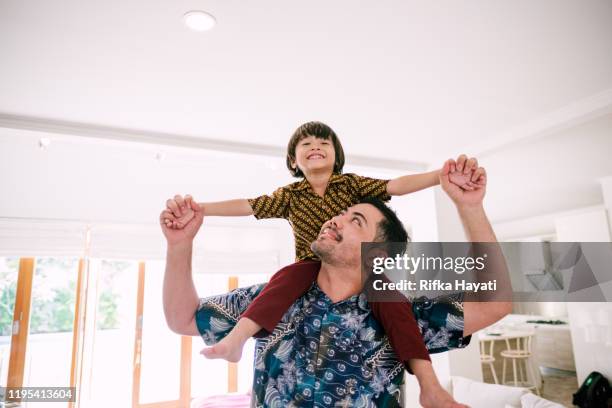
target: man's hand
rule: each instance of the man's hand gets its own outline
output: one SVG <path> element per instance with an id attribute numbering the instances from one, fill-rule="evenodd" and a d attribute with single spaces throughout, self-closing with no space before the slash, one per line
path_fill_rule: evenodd
<path id="1" fill-rule="evenodd" d="M 486 191 L 486 173 L 484 167 L 477 167 L 477 162 L 475 158 L 467 159 L 466 155 L 460 155 L 457 161 L 450 159 L 445 162 L 440 174 L 440 185 L 458 207 L 468 207 L 481 205 Z M 473 188 L 467 189 L 457 184 L 462 180 L 452 180 L 453 174 L 463 178 L 469 176 L 468 186 Z"/>
<path id="2" fill-rule="evenodd" d="M 174 198 L 167 200 L 166 204 L 168 212 L 164 221 L 166 226 L 173 229 L 182 229 L 194 216 L 194 212 L 188 202 L 194 200 L 189 194 L 184 197 L 175 194 Z"/>
<path id="3" fill-rule="evenodd" d="M 192 197 L 188 195 L 184 198 L 178 195 L 174 199 L 170 199 L 166 202 L 168 208 L 161 212 L 160 217 L 160 222 L 163 233 L 167 240 L 169 245 L 192 241 L 197 233 L 203 221 L 203 212 L 198 204 Z M 183 212 L 192 214 L 186 224 L 182 225 L 182 229 L 178 229 L 172 228 L 172 225 L 177 219 L 170 208 L 177 208 L 184 207 Z"/>

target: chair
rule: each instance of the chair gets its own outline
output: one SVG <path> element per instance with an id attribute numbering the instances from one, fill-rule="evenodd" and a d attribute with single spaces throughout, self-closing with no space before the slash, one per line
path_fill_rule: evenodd
<path id="1" fill-rule="evenodd" d="M 499 382 L 495 371 L 494 364 L 495 360 L 494 353 L 494 346 L 495 340 L 480 340 L 480 359 L 482 364 L 489 366 L 494 380 L 495 384 L 499 384 Z M 487 354 L 487 343 L 489 343 L 489 349 Z"/>
<path id="2" fill-rule="evenodd" d="M 524 336 L 514 339 L 516 348 L 511 346 L 511 340 L 506 339 L 507 349 L 501 352 L 501 356 L 503 360 L 502 385 L 513 385 L 516 387 L 523 387 L 529 389 L 534 389 L 539 396 L 540 392 L 537 383 L 537 377 L 532 362 L 532 344 L 533 334 Z M 506 368 L 508 360 L 512 361 L 513 381 L 506 382 Z M 531 382 L 528 377 L 531 376 Z M 524 366 L 525 371 L 522 370 Z"/>

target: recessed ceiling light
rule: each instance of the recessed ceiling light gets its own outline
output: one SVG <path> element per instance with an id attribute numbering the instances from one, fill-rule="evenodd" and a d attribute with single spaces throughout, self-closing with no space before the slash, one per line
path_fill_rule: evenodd
<path id="1" fill-rule="evenodd" d="M 216 21 L 215 17 L 210 14 L 203 11 L 195 10 L 186 13 L 183 18 L 186 25 L 191 29 L 195 31 L 207 31 L 212 29 L 216 25 Z"/>
<path id="2" fill-rule="evenodd" d="M 49 138 L 44 137 L 39 139 L 38 145 L 41 150 L 44 150 L 50 145 L 51 141 Z"/>

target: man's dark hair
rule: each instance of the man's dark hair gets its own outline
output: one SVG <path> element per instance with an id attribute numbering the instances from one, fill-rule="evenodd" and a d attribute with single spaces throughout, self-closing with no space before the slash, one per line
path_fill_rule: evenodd
<path id="1" fill-rule="evenodd" d="M 303 173 L 297 166 L 294 170 L 292 167 L 292 162 L 295 161 L 295 153 L 297 144 L 303 139 L 309 136 L 312 136 L 319 139 L 330 140 L 334 146 L 335 154 L 335 159 L 333 173 L 342 174 L 342 170 L 345 163 L 345 158 L 343 149 L 339 139 L 335 132 L 327 125 L 321 122 L 312 121 L 304 124 L 297 128 L 289 141 L 287 149 L 286 164 L 289 171 L 294 177 L 304 177 Z"/>
<path id="2" fill-rule="evenodd" d="M 383 219 L 378 223 L 377 230 L 376 240 L 384 243 L 388 243 L 391 245 L 385 245 L 388 256 L 392 257 L 398 254 L 402 254 L 405 252 L 407 243 L 411 240 L 402 223 L 395 212 L 382 201 L 380 199 L 373 197 L 367 197 L 360 200 L 359 204 L 370 204 L 377 208 L 383 215 Z"/>

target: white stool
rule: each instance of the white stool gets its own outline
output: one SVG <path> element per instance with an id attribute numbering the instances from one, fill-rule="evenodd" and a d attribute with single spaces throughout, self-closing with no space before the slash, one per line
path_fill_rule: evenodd
<path id="1" fill-rule="evenodd" d="M 501 352 L 503 363 L 502 384 L 507 385 L 513 385 L 517 387 L 522 387 L 535 390 L 538 395 L 540 394 L 537 384 L 537 378 L 535 374 L 531 359 L 532 355 L 532 343 L 533 335 L 530 335 L 522 337 L 516 338 L 516 347 L 512 348 L 510 340 L 506 339 L 507 349 Z M 506 367 L 508 359 L 512 361 L 513 375 L 513 381 L 506 382 Z M 524 374 L 530 375 L 533 382 L 530 382 L 528 376 Z M 525 368 L 525 373 L 523 370 L 523 365 Z"/>
<path id="2" fill-rule="evenodd" d="M 494 355 L 494 345 L 495 341 L 491 340 L 490 341 L 484 340 L 480 340 L 480 359 L 482 364 L 489 366 L 494 380 L 495 384 L 499 384 L 499 383 L 494 367 L 495 358 Z M 487 343 L 489 343 L 489 349 L 487 355 Z"/>

